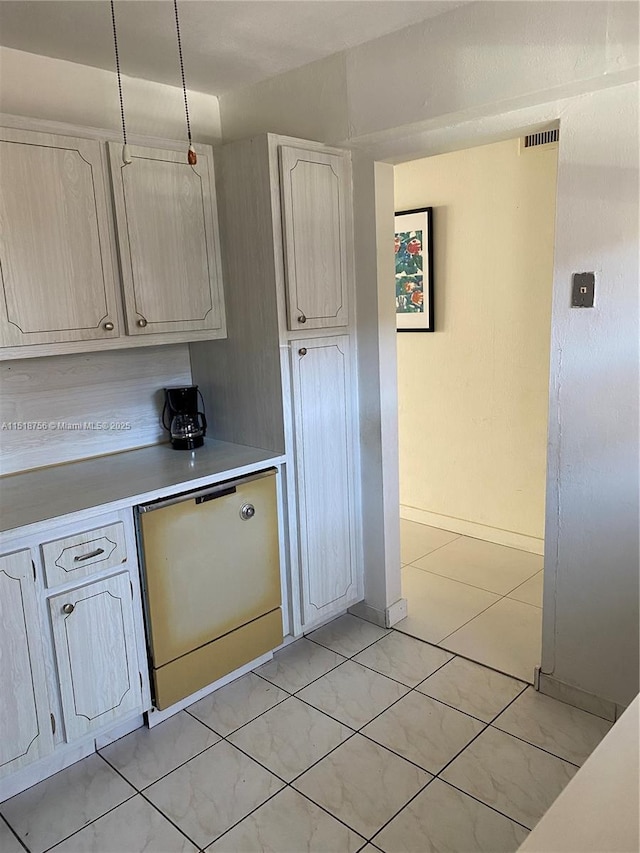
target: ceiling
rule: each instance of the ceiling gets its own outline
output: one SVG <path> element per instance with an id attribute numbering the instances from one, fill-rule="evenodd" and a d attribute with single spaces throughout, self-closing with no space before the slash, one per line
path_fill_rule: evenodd
<path id="1" fill-rule="evenodd" d="M 464 5 L 457 0 L 179 0 L 179 11 L 188 88 L 216 95 L 257 82 Z M 0 42 L 3 46 L 114 71 L 114 57 L 109 0 L 1 0 L 0 5 Z M 121 0 L 115 4 L 121 68 L 123 74 L 179 86 L 180 80 L 172 0 Z"/>

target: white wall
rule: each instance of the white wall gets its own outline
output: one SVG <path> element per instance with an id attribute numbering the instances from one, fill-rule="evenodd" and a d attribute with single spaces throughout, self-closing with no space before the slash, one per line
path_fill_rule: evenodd
<path id="1" fill-rule="evenodd" d="M 638 53 L 638 5 L 633 2 L 576 2 L 572 0 L 515 1 L 496 0 L 469 4 L 240 91 L 221 95 L 220 104 L 225 142 L 268 130 L 311 138 L 330 143 L 380 143 L 388 135 L 396 143 L 396 128 L 423 125 L 430 129 L 481 115 L 497 114 L 637 79 Z"/>
<path id="2" fill-rule="evenodd" d="M 336 54 L 297 69 L 219 98 L 224 127 L 224 141 L 243 139 L 260 132 L 275 132 L 328 143 L 346 139 L 349 134 L 347 100 L 347 83 L 344 54 Z"/>
<path id="3" fill-rule="evenodd" d="M 569 684 L 623 705 L 628 704 L 639 690 L 638 627 L 639 575 L 638 532 L 638 330 L 639 232 L 638 195 L 639 178 L 638 141 L 640 87 L 634 84 L 582 97 L 563 114 L 559 153 L 551 388 L 545 574 L 555 572 L 556 584 L 545 584 L 542 670 Z M 594 309 L 570 309 L 569 291 L 571 273 L 588 270 L 596 272 L 596 304 Z"/>
<path id="4" fill-rule="evenodd" d="M 434 228 L 435 333 L 398 333 L 398 372 L 401 514 L 407 518 L 497 542 L 543 553 L 551 310 L 557 159 L 557 144 L 524 149 L 519 138 L 404 163 L 395 167 L 395 210 L 433 206 Z"/>
<path id="5" fill-rule="evenodd" d="M 0 112 L 16 115 L 119 131 L 121 124 L 116 73 L 15 50 L 0 46 Z M 179 88 L 122 75 L 127 133 L 173 139 L 186 138 L 183 93 Z M 210 144 L 219 141 L 221 133 L 218 99 L 213 96 L 191 91 L 189 95 L 189 108 L 194 139 Z"/>
<path id="6" fill-rule="evenodd" d="M 386 296 L 388 282 L 394 278 L 393 257 L 389 250 L 389 235 L 393 230 L 393 168 L 387 164 L 377 163 L 358 152 L 353 153 L 355 264 L 356 268 L 360 449 L 362 478 L 363 542 L 365 573 L 365 603 L 391 624 L 406 616 L 406 602 L 401 600 L 398 472 L 398 424 L 397 415 L 395 305 Z"/>
<path id="7" fill-rule="evenodd" d="M 459 121 L 462 116 L 496 112 L 548 101 L 551 92 L 554 99 L 633 79 L 638 63 L 638 5 L 631 2 L 577 2 L 562 0 L 540 2 L 501 0 L 470 4 L 347 51 L 347 68 L 350 138 L 355 138 L 409 124 L 430 121 L 436 123 Z"/>
<path id="8" fill-rule="evenodd" d="M 628 82 L 638 80 L 638 7 L 636 3 L 489 2 L 467 6 L 345 53 L 345 87 L 329 72 L 325 81 L 332 90 L 316 138 L 365 149 L 362 157 L 395 162 L 509 138 L 529 129 L 560 121 L 563 142 L 560 147 L 551 371 L 554 392 L 549 407 L 551 446 L 546 518 L 545 590 L 543 669 L 564 682 L 624 705 L 638 689 L 638 649 L 637 358 L 638 88 Z M 312 105 L 303 95 L 322 87 L 323 63 L 316 63 L 313 88 L 306 88 L 308 73 L 295 71 L 278 79 L 256 112 L 256 122 L 243 121 L 242 134 L 284 129 L 264 120 L 265 112 L 284 115 L 287 103 L 286 132 L 303 134 Z M 363 438 L 377 447 L 383 470 L 393 476 L 393 441 L 384 437 L 380 381 L 360 389 L 369 398 Z M 591 268 L 599 272 L 598 307 L 591 311 L 569 310 L 570 273 Z M 395 331 L 383 325 L 372 329 L 370 322 L 358 330 L 362 340 L 373 341 L 383 359 Z M 234 138 L 238 126 L 226 121 L 235 97 L 232 93 L 220 99 L 224 138 Z M 361 282 L 382 315 L 377 281 Z M 385 525 L 384 517 L 373 513 L 365 520 L 369 533 Z M 242 93 L 242 106 L 251 115 L 251 91 Z M 334 136 L 347 115 L 347 133 L 341 140 Z M 370 213 L 356 202 L 355 220 Z M 376 190 L 361 190 L 360 199 L 373 199 Z M 360 178 L 377 183 L 374 168 Z M 256 103 L 263 100 L 264 90 L 255 90 Z M 377 238 L 372 232 L 368 241 L 374 251 Z"/>

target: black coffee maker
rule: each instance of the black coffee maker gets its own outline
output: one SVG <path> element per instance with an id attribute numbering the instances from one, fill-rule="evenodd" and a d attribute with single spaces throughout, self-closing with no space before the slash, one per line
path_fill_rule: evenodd
<path id="1" fill-rule="evenodd" d="M 191 386 L 165 388 L 165 401 L 162 416 L 163 427 L 169 432 L 173 449 L 192 450 L 203 445 L 207 427 L 203 401 L 197 385 Z M 199 409 L 199 401 L 202 405 L 202 410 Z"/>

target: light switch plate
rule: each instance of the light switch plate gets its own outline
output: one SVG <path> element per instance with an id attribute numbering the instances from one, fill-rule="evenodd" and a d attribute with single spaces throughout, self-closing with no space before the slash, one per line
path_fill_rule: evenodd
<path id="1" fill-rule="evenodd" d="M 584 272 L 582 273 L 574 273 L 572 277 L 572 299 L 571 303 L 572 307 L 590 308 L 594 306 L 595 288 L 595 273 L 591 272 Z"/>

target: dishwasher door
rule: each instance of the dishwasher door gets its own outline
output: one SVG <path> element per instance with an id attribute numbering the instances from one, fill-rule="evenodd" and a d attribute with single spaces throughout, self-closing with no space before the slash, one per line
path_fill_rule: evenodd
<path id="1" fill-rule="evenodd" d="M 271 470 L 241 480 L 228 482 L 188 494 L 138 507 L 138 528 L 142 548 L 148 639 L 152 661 L 157 708 L 164 708 L 272 649 L 282 642 L 281 592 L 275 471 Z"/>

